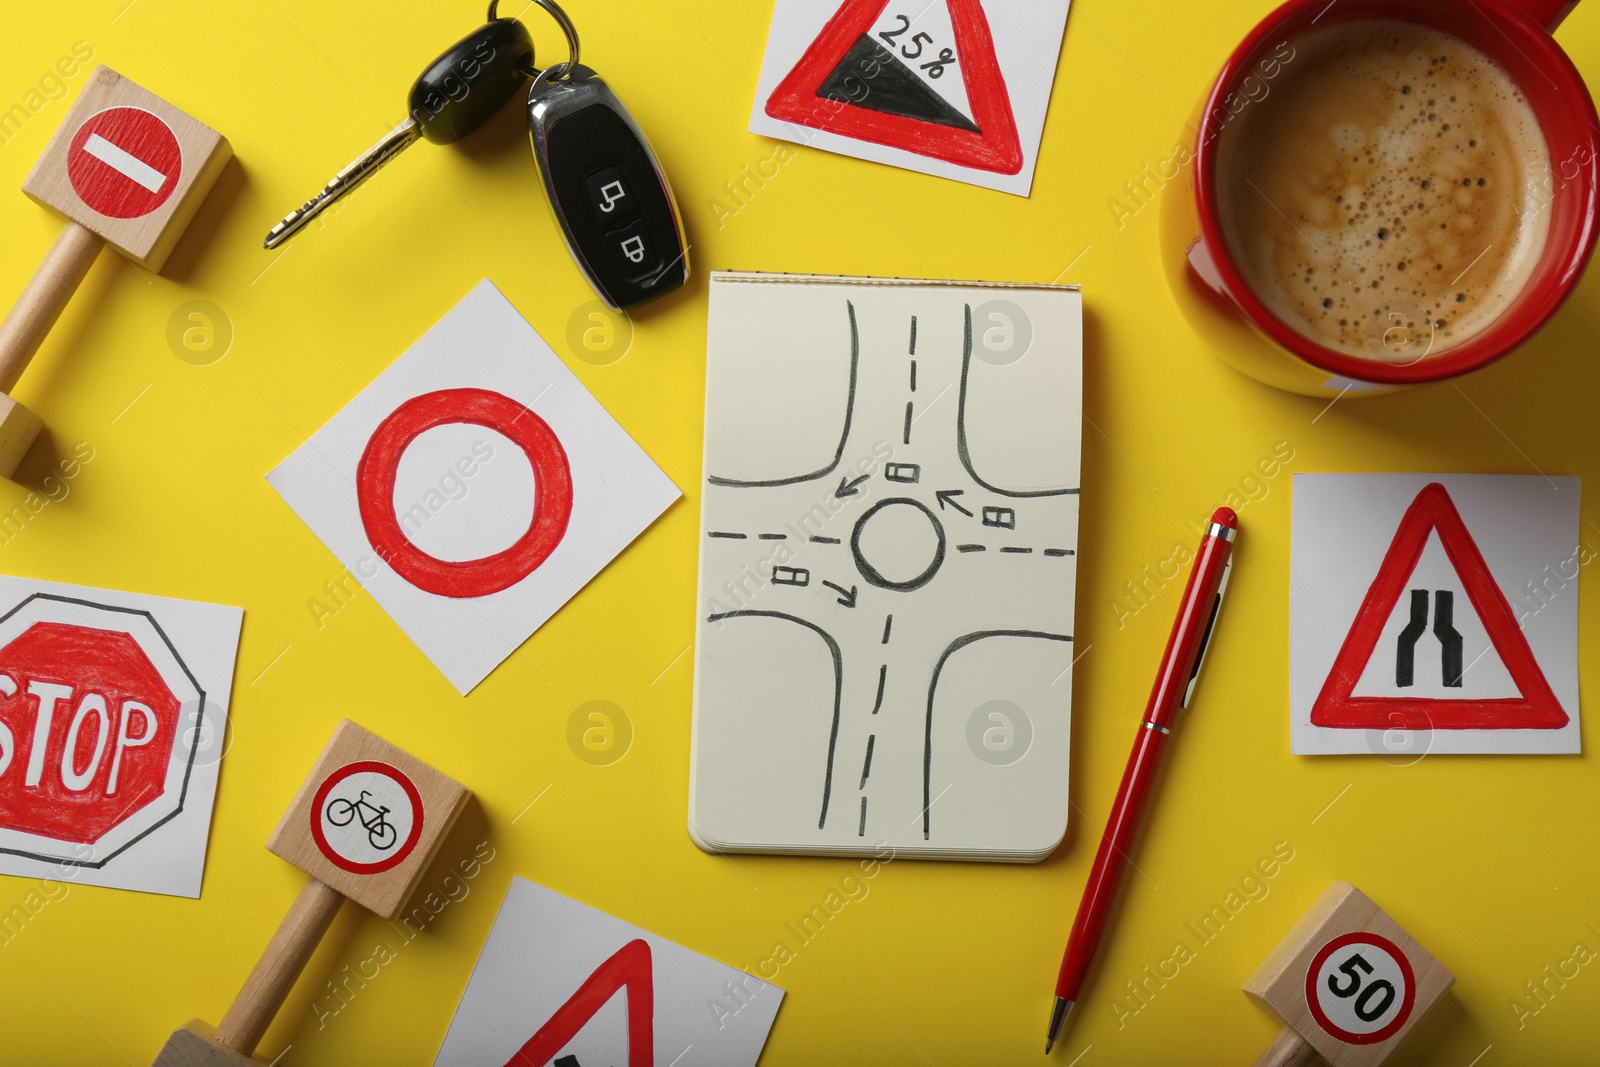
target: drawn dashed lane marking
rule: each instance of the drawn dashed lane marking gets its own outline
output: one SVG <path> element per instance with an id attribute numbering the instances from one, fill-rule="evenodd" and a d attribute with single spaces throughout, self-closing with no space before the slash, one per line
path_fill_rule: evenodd
<path id="1" fill-rule="evenodd" d="M 999 549 L 1000 553 L 1023 554 L 1031 554 L 1034 548 L 1028 547 L 1008 546 L 1004 546 Z"/>
<path id="2" fill-rule="evenodd" d="M 869 736 L 868 742 L 866 748 L 863 768 L 860 783 L 858 790 L 864 788 L 870 774 L 870 770 L 872 761 L 875 742 L 875 734 Z"/>
<path id="3" fill-rule="evenodd" d="M 916 383 L 917 379 L 917 361 L 914 359 L 910 361 L 910 389 L 912 393 L 916 392 L 917 387 Z"/>
<path id="4" fill-rule="evenodd" d="M 916 354 L 917 334 L 917 325 L 918 321 L 917 316 L 913 315 L 910 321 L 910 332 L 908 353 L 913 356 Z"/>
<path id="5" fill-rule="evenodd" d="M 820 536 L 810 536 L 810 543 L 825 544 L 840 544 L 840 538 Z"/>
<path id="6" fill-rule="evenodd" d="M 1071 549 L 1050 548 L 1043 551 L 1043 555 L 1050 557 L 1065 557 L 1075 555 L 1075 551 Z"/>
<path id="7" fill-rule="evenodd" d="M 986 546 L 979 544 L 958 544 L 956 547 L 958 552 L 965 553 L 981 552 L 986 551 Z"/>
<path id="8" fill-rule="evenodd" d="M 763 533 L 759 535 L 759 540 L 783 540 L 787 539 L 787 535 L 783 533 Z"/>
<path id="9" fill-rule="evenodd" d="M 749 536 L 745 533 L 721 531 L 709 531 L 708 536 L 712 538 L 729 539 L 745 539 Z"/>
<path id="10" fill-rule="evenodd" d="M 887 664 L 883 664 L 880 668 L 880 673 L 875 701 L 872 711 L 872 715 L 877 715 L 881 707 L 885 689 Z"/>
<path id="11" fill-rule="evenodd" d="M 865 831 L 867 811 L 868 797 L 864 795 L 861 798 L 861 803 L 858 830 L 858 837 L 865 837 Z"/>
<path id="12" fill-rule="evenodd" d="M 903 443 L 909 446 L 913 419 L 914 404 L 908 400 L 906 405 L 903 435 Z"/>
<path id="13" fill-rule="evenodd" d="M 885 619 L 885 623 L 881 643 L 886 645 L 889 641 L 890 637 L 893 619 L 893 614 L 888 614 Z"/>

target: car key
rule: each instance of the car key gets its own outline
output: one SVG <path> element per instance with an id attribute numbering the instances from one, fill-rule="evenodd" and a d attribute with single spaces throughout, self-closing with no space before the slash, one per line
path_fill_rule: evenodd
<path id="1" fill-rule="evenodd" d="M 655 298 L 683 286 L 690 272 L 681 220 L 668 181 L 642 132 L 610 87 L 591 69 L 571 61 L 536 75 L 529 92 L 528 117 L 533 154 L 570 251 L 592 286 L 609 306 L 621 310 Z"/>
<path id="2" fill-rule="evenodd" d="M 408 98 L 408 116 L 404 121 L 345 168 L 312 199 L 274 226 L 262 244 L 271 250 L 295 235 L 326 209 L 359 187 L 419 138 L 437 144 L 452 144 L 476 130 L 516 94 L 529 74 L 533 73 L 534 46 L 526 28 L 516 19 L 494 17 L 492 6 L 489 22 L 470 33 L 433 61 L 413 85 Z"/>

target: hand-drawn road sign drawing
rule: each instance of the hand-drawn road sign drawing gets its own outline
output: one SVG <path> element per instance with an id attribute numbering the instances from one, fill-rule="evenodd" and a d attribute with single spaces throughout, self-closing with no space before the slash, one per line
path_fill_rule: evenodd
<path id="1" fill-rule="evenodd" d="M 851 852 L 881 841 L 912 853 L 1022 859 L 1047 855 L 1066 828 L 1081 392 L 1081 303 L 1075 288 L 718 274 L 712 281 L 690 830 L 701 847 L 730 850 Z M 974 311 L 1003 291 L 1008 317 L 1025 319 L 1033 340 L 1025 359 L 980 359 L 993 324 Z M 997 701 L 1016 708 L 1029 729 L 977 734 L 1019 750 L 969 745 L 968 724 L 975 710 Z M 912 465 L 919 471 L 916 483 L 887 477 Z"/>
<path id="2" fill-rule="evenodd" d="M 0 872 L 181 895 L 199 895 L 242 611 L 235 608 L 0 578 L 0 603 L 11 605 L 0 618 Z"/>
<path id="3" fill-rule="evenodd" d="M 1375 751 L 1369 734 L 1426 734 L 1429 751 L 1578 751 L 1575 667 L 1577 480 L 1505 476 L 1408 476 L 1302 475 L 1296 477 L 1292 676 L 1296 752 Z"/>
<path id="4" fill-rule="evenodd" d="M 910 151 L 973 168 L 1015 175 L 1024 162 L 1004 76 L 998 67 L 988 21 L 978 0 L 939 0 L 919 5 L 868 0 L 847 0 L 766 102 L 766 113 L 772 117 Z M 916 28 L 943 15 L 938 35 Z"/>
<path id="5" fill-rule="evenodd" d="M 484 281 L 268 477 L 271 484 L 461 693 L 469 692 L 678 498 L 677 489 L 490 283 Z"/>
<path id="6" fill-rule="evenodd" d="M 496 919 L 435 1062 L 435 1067 L 665 1067 L 676 1062 L 722 1067 L 755 1067 L 783 996 L 782 990 L 526 880 L 514 878 Z"/>
<path id="7" fill-rule="evenodd" d="M 751 125 L 752 131 L 1027 195 L 1067 13 L 1065 0 L 1022 5 L 966 0 L 779 0 L 773 20 Z"/>

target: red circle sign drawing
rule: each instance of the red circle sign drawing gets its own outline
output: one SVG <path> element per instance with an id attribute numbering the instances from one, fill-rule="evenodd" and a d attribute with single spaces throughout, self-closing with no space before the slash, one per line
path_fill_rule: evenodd
<path id="1" fill-rule="evenodd" d="M 375 551 L 402 577 L 425 592 L 452 598 L 479 598 L 511 587 L 537 569 L 561 542 L 571 517 L 573 494 L 571 473 L 564 447 L 550 426 L 531 409 L 502 394 L 474 387 L 426 393 L 403 403 L 381 423 L 368 442 L 357 467 L 357 497 L 364 530 Z M 438 426 L 458 423 L 479 424 L 506 436 L 526 453 L 534 472 L 537 488 L 532 520 L 526 532 L 507 549 L 477 560 L 445 561 L 422 551 L 408 539 L 397 518 L 393 499 L 400 460 L 408 446 L 423 433 Z"/>
<path id="2" fill-rule="evenodd" d="M 1342 1042 L 1354 1045 L 1368 1045 L 1383 1042 L 1396 1034 L 1411 1016 L 1416 993 L 1413 969 L 1403 952 L 1391 941 L 1377 934 L 1357 931 L 1331 939 L 1315 955 L 1306 974 L 1306 998 L 1311 1015 L 1326 1032 Z"/>
<path id="3" fill-rule="evenodd" d="M 423 804 L 418 789 L 406 774 L 391 765 L 377 761 L 359 761 L 340 768 L 324 780 L 316 792 L 310 814 L 312 837 L 325 857 L 341 869 L 358 874 L 377 874 L 400 864 L 418 844 L 423 826 Z"/>
<path id="4" fill-rule="evenodd" d="M 105 216 L 122 219 L 137 218 L 151 213 L 166 203 L 179 183 L 182 170 L 182 155 L 178 140 L 166 122 L 150 112 L 135 107 L 115 107 L 97 113 L 82 124 L 70 143 L 67 161 L 68 176 L 74 190 L 87 206 Z"/>

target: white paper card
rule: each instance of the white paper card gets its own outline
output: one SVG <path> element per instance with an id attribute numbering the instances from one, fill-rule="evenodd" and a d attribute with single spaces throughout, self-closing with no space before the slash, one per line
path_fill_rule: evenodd
<path id="1" fill-rule="evenodd" d="M 1066 827 L 1081 423 L 1081 298 L 1075 288 L 714 273 L 711 286 L 690 830 L 701 847 L 726 850 L 862 852 L 882 841 L 902 853 L 1002 859 L 1038 859 L 1055 847 Z"/>
<path id="2" fill-rule="evenodd" d="M 1068 12 L 1068 0 L 1034 0 L 1028 3 L 960 0 L 777 0 L 751 118 L 751 132 L 1024 196 L 1029 194 Z"/>
<path id="3" fill-rule="evenodd" d="M 1575 477 L 1397 474 L 1296 474 L 1294 480 L 1290 638 L 1292 751 L 1298 754 L 1371 753 L 1412 760 L 1433 753 L 1575 753 L 1581 751 L 1577 665 L 1577 596 L 1579 567 L 1593 554 L 1579 542 L 1579 479 Z"/>
<path id="4" fill-rule="evenodd" d="M 47 879 L 43 892 L 57 883 L 94 885 L 192 897 L 200 894 L 220 761 L 226 750 L 227 717 L 243 612 L 240 608 L 0 576 L 0 873 Z"/>
<path id="5" fill-rule="evenodd" d="M 522 878 L 514 877 L 435 1062 L 435 1067 L 621 1067 L 642 1062 L 679 1067 L 752 1067 L 758 1060 L 784 994 L 783 990 Z M 636 1040 L 645 1051 L 629 1053 Z"/>
<path id="6" fill-rule="evenodd" d="M 267 477 L 273 487 L 462 694 L 469 692 L 658 517 L 679 495 L 678 490 L 487 279 Z"/>

